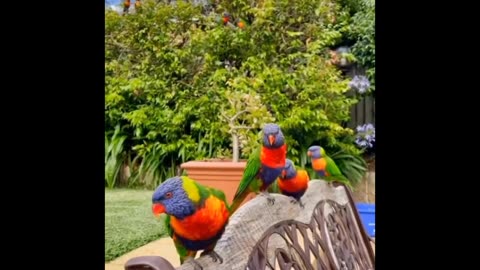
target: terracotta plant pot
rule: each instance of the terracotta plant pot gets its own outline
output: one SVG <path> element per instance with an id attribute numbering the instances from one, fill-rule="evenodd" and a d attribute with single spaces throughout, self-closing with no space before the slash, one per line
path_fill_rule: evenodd
<path id="1" fill-rule="evenodd" d="M 181 168 L 186 171 L 187 175 L 201 184 L 224 191 L 228 203 L 231 203 L 234 195 L 241 179 L 246 165 L 246 159 L 235 163 L 230 160 L 225 160 L 213 159 L 215 160 L 193 161 L 189 161 L 181 164 Z M 249 199 L 248 197 L 245 201 Z"/>

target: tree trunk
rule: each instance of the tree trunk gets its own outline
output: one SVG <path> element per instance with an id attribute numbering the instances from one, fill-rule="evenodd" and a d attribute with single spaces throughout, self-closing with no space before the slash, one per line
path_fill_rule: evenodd
<path id="1" fill-rule="evenodd" d="M 233 162 L 238 162 L 239 160 L 239 142 L 238 135 L 236 134 L 232 134 L 233 152 Z"/>

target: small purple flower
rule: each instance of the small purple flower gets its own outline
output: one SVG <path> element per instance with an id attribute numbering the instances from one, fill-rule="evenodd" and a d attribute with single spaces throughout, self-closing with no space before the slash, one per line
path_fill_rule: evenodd
<path id="1" fill-rule="evenodd" d="M 372 148 L 373 146 L 373 142 L 375 142 L 375 128 L 372 124 L 368 123 L 370 124 L 366 124 L 359 126 L 356 127 L 357 132 L 356 136 L 355 143 L 362 148 Z"/>
<path id="2" fill-rule="evenodd" d="M 364 125 L 362 126 L 357 126 L 356 130 L 357 130 L 358 133 L 362 132 L 366 132 L 365 131 L 366 126 Z"/>
<path id="3" fill-rule="evenodd" d="M 367 91 L 370 87 L 370 83 L 367 77 L 362 75 L 355 75 L 351 81 L 350 80 L 349 87 L 353 89 L 354 89 L 359 92 L 358 93 L 362 94 L 367 92 Z"/>

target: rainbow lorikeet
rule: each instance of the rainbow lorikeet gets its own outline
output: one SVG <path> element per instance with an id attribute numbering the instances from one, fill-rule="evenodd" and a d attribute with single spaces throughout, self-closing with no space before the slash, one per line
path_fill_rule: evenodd
<path id="1" fill-rule="evenodd" d="M 350 187 L 351 187 L 350 181 L 343 175 L 333 159 L 328 156 L 323 148 L 315 145 L 316 146 L 311 146 L 308 150 L 307 154 L 311 159 L 312 167 L 319 177 L 327 181 L 331 185 L 332 182 L 337 181 L 342 183 Z"/>
<path id="2" fill-rule="evenodd" d="M 292 203 L 299 203 L 302 208 L 304 207 L 303 203 L 301 202 L 301 198 L 305 193 L 308 187 L 309 182 L 310 178 L 307 171 L 299 168 L 296 168 L 294 164 L 290 159 L 286 159 L 286 164 L 280 176 L 277 180 L 278 189 L 281 194 L 292 197 L 293 198 Z"/>
<path id="3" fill-rule="evenodd" d="M 250 192 L 254 192 L 258 194 L 259 192 L 266 196 L 270 204 L 274 204 L 274 198 L 268 194 L 267 188 L 274 182 L 281 173 L 285 165 L 287 146 L 281 128 L 276 124 L 270 123 L 263 126 L 263 145 L 254 152 L 248 159 L 243 175 L 233 199 L 231 206 L 231 213 L 235 212 Z"/>
<path id="4" fill-rule="evenodd" d="M 217 261 L 217 258 L 222 264 L 223 260 L 219 255 L 213 251 L 214 246 L 223 233 L 230 215 L 230 211 L 223 191 L 204 186 L 191 179 L 186 176 L 179 176 L 168 179 L 155 190 L 152 197 L 152 211 L 156 217 L 164 213 L 168 214 L 165 220 L 169 234 L 172 238 L 180 258 L 181 265 L 187 261 L 191 261 L 194 265 L 196 269 L 203 269 L 194 259 L 198 251 L 203 250 L 201 256 L 208 255 L 212 257 L 213 261 Z"/>
<path id="5" fill-rule="evenodd" d="M 244 29 L 246 26 L 246 21 L 242 19 L 235 19 L 230 13 L 226 12 L 224 13 L 223 14 L 221 20 L 223 24 L 223 25 L 232 27 L 233 28 L 237 27 L 241 29 Z"/>
<path id="6" fill-rule="evenodd" d="M 235 22 L 235 25 L 241 29 L 245 29 L 246 25 L 246 22 L 245 21 L 241 19 L 237 19 Z"/>
<path id="7" fill-rule="evenodd" d="M 124 9 L 123 12 L 126 13 L 127 13 L 131 4 L 131 1 L 129 0 L 125 0 L 123 4 L 124 5 Z"/>
<path id="8" fill-rule="evenodd" d="M 225 26 L 226 25 L 229 23 L 233 22 L 233 18 L 230 13 L 226 12 L 224 14 L 223 12 L 222 18 L 222 22 Z"/>

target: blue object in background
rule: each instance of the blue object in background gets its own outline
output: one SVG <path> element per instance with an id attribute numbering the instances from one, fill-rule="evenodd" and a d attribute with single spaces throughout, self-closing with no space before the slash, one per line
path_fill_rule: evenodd
<path id="1" fill-rule="evenodd" d="M 363 224 L 365 229 L 366 230 L 368 235 L 372 237 L 375 237 L 375 204 L 363 203 L 356 203 L 356 206 L 360 215 Z"/>

